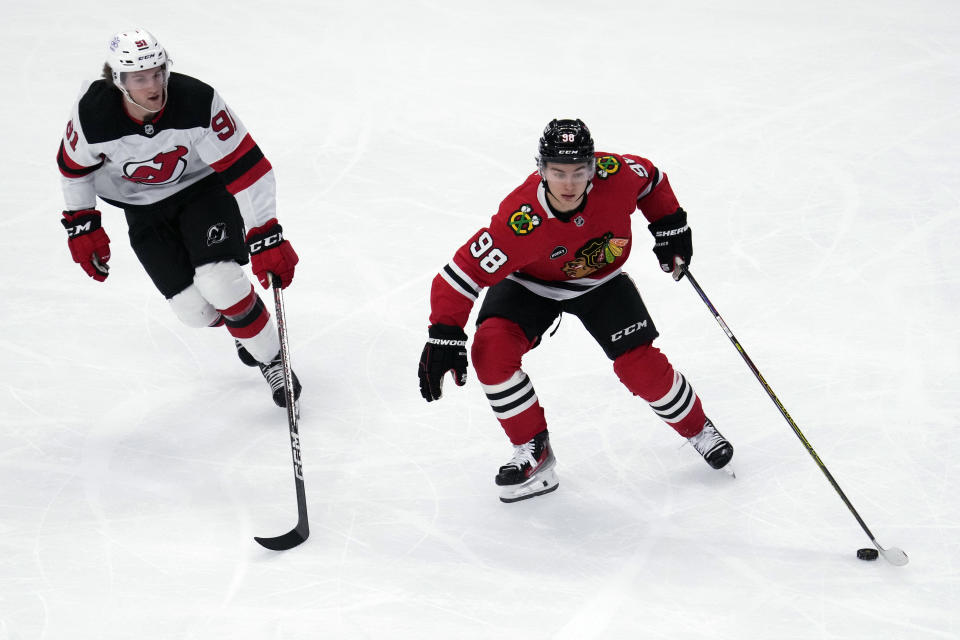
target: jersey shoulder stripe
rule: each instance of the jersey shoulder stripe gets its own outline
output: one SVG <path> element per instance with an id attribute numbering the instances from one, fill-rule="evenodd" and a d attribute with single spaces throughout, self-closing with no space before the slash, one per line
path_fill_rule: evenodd
<path id="1" fill-rule="evenodd" d="M 123 116 L 122 95 L 118 89 L 104 79 L 92 82 L 78 103 L 79 124 L 87 141 L 94 144 L 120 138 L 126 135 L 140 133 L 139 129 L 130 118 Z"/>
<path id="2" fill-rule="evenodd" d="M 125 136 L 142 134 L 144 128 L 123 112 L 123 96 L 119 90 L 106 80 L 101 79 L 92 83 L 79 101 L 78 108 L 80 123 L 88 143 L 95 144 L 119 139 Z M 171 73 L 168 85 L 168 99 L 164 109 L 152 124 L 157 132 L 166 129 L 187 129 L 210 126 L 211 110 L 214 94 L 213 88 L 203 82 L 183 74 Z"/>
<path id="3" fill-rule="evenodd" d="M 162 128 L 189 129 L 196 127 L 210 127 L 211 111 L 215 93 L 213 87 L 197 79 L 179 73 L 171 73 L 168 90 L 168 103 L 164 110 L 163 116 L 160 121 L 169 116 L 170 120 L 166 123 L 158 122 Z"/>

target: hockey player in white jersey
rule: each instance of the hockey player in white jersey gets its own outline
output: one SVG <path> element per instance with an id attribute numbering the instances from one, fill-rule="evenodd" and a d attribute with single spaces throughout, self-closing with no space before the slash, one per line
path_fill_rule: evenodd
<path id="1" fill-rule="evenodd" d="M 190 327 L 225 327 L 234 338 L 239 358 L 249 366 L 259 366 L 277 405 L 286 406 L 278 335 L 267 309 L 241 266 L 251 261 L 252 271 L 265 289 L 270 287 L 270 273 L 278 277 L 283 288 L 292 282 L 298 257 L 277 220 L 273 169 L 241 122 L 213 88 L 189 76 L 171 72 L 171 60 L 156 38 L 143 28 L 120 32 L 111 39 L 102 78 L 85 86 L 72 110 L 57 156 L 65 202 L 62 223 L 67 231 L 70 254 L 91 278 L 102 282 L 109 276 L 110 240 L 101 224 L 96 197 L 125 211 L 131 245 L 148 275 L 180 320 Z M 302 387 L 294 374 L 295 397 L 299 398 Z"/>

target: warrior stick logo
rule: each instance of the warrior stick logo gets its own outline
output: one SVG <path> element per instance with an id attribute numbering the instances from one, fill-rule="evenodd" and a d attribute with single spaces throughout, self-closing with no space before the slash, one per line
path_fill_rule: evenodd
<path id="1" fill-rule="evenodd" d="M 124 179 L 138 184 L 153 185 L 159 186 L 176 182 L 183 174 L 187 165 L 187 161 L 184 157 L 188 152 L 187 147 L 177 146 L 174 150 L 159 153 L 149 160 L 127 162 L 123 167 Z"/>

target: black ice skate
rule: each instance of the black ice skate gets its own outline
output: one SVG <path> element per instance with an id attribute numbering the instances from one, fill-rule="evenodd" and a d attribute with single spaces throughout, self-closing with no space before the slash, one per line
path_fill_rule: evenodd
<path id="1" fill-rule="evenodd" d="M 286 395 L 284 385 L 284 375 L 282 361 L 279 352 L 274 360 L 267 364 L 256 362 L 272 391 L 273 400 L 278 407 L 286 407 Z M 295 372 L 291 372 L 293 381 L 295 402 L 299 399 L 301 392 L 301 385 Z"/>
<path id="2" fill-rule="evenodd" d="M 721 469 L 729 463 L 733 455 L 733 447 L 715 427 L 707 417 L 702 432 L 688 439 L 698 453 L 702 455 L 707 463 L 714 469 Z"/>
<path id="3" fill-rule="evenodd" d="M 235 339 L 235 345 L 238 356 L 242 363 L 250 367 L 254 367 L 259 365 L 259 363 L 245 348 L 240 342 L 239 340 Z"/>
<path id="4" fill-rule="evenodd" d="M 502 487 L 500 498 L 501 502 L 510 503 L 537 496 L 557 490 L 559 481 L 554 470 L 556 460 L 549 442 L 548 430 L 543 430 L 531 440 L 522 445 L 515 445 L 512 459 L 500 468 L 495 480 L 496 484 Z"/>

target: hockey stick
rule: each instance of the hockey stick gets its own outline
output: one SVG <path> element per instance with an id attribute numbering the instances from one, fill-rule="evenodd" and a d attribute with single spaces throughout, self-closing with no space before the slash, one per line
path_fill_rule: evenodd
<path id="1" fill-rule="evenodd" d="M 678 267 L 687 278 L 732 343 L 794 432 L 830 483 L 884 559 L 896 566 L 902 566 L 908 564 L 908 555 L 899 548 L 893 547 L 886 549 L 879 544 L 863 520 L 806 438 L 772 390 L 702 289 L 686 265 L 682 264 Z"/>
<path id="2" fill-rule="evenodd" d="M 298 520 L 294 529 L 280 536 L 271 538 L 255 537 L 256 542 L 270 550 L 285 550 L 290 549 L 304 542 L 309 537 L 309 527 L 306 504 L 298 428 L 298 412 L 295 406 L 294 389 L 290 359 L 290 353 L 280 278 L 270 273 L 271 282 L 275 300 L 276 318 L 281 347 L 281 358 L 283 367 L 287 414 L 289 427 L 298 511 Z"/>

